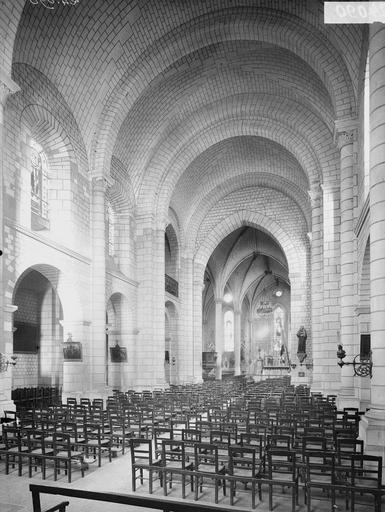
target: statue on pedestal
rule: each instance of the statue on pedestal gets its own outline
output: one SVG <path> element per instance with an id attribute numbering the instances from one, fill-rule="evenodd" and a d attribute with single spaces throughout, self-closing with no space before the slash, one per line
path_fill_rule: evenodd
<path id="1" fill-rule="evenodd" d="M 301 325 L 297 333 L 298 341 L 297 356 L 300 362 L 301 365 L 307 356 L 306 352 L 306 348 L 307 332 L 303 325 Z"/>

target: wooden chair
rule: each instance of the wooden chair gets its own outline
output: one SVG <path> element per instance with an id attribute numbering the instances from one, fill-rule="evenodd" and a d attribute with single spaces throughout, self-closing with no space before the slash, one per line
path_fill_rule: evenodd
<path id="1" fill-rule="evenodd" d="M 254 509 L 256 505 L 255 501 L 256 489 L 256 477 L 260 475 L 260 465 L 256 456 L 256 451 L 254 448 L 243 446 L 229 446 L 229 457 L 228 474 L 234 478 L 230 479 L 230 504 L 234 505 L 234 498 L 236 491 L 236 485 L 238 480 L 244 484 L 244 488 L 246 491 L 249 482 L 251 485 L 251 490 L 252 508 Z M 260 500 L 262 499 L 261 492 L 261 485 L 258 486 Z"/>
<path id="2" fill-rule="evenodd" d="M 136 492 L 136 481 L 139 477 L 141 485 L 143 485 L 144 479 L 144 471 L 148 472 L 149 491 L 150 495 L 153 491 L 154 474 L 158 473 L 160 482 L 162 486 L 162 472 L 161 474 L 162 458 L 156 455 L 153 446 L 153 441 L 150 439 L 130 439 L 129 441 L 131 456 L 132 484 L 132 490 Z M 140 476 L 136 476 L 138 472 Z"/>
<path id="3" fill-rule="evenodd" d="M 230 432 L 226 431 L 218 430 L 210 430 L 210 444 L 217 447 L 218 456 L 220 460 L 223 464 L 227 464 L 228 460 L 229 451 L 230 443 L 231 443 Z"/>
<path id="4" fill-rule="evenodd" d="M 214 480 L 215 496 L 215 503 L 218 503 L 218 497 L 219 483 L 222 482 L 223 494 L 226 495 L 226 482 L 223 477 L 226 469 L 224 465 L 219 463 L 218 452 L 217 446 L 209 443 L 196 443 L 194 446 L 194 471 L 196 472 L 195 493 L 194 499 L 198 501 L 198 490 L 202 491 L 204 480 Z"/>
<path id="5" fill-rule="evenodd" d="M 52 445 L 52 438 L 48 442 L 46 439 L 48 434 L 43 430 L 39 430 L 31 428 L 25 431 L 28 439 L 27 443 L 29 448 L 29 477 L 32 478 L 32 467 L 34 466 L 36 472 L 37 470 L 37 466 L 41 465 L 42 477 L 44 480 L 46 477 L 46 466 L 47 460 L 46 456 L 52 455 L 54 452 Z"/>
<path id="6" fill-rule="evenodd" d="M 185 498 L 186 494 L 185 490 L 186 482 L 186 470 L 192 471 L 194 467 L 193 463 L 189 461 L 186 456 L 184 442 L 179 440 L 169 439 L 162 439 L 162 469 L 163 467 L 162 476 L 163 474 L 162 480 L 164 495 L 167 495 L 167 483 L 169 482 L 170 489 L 172 487 L 173 475 L 175 472 L 181 475 L 182 493 L 182 497 Z M 193 491 L 193 475 L 190 476 L 191 491 Z"/>
<path id="7" fill-rule="evenodd" d="M 5 473 L 9 475 L 9 469 L 10 461 L 12 461 L 12 466 L 14 467 L 17 459 L 18 469 L 18 475 L 22 477 L 22 471 L 23 459 L 28 461 L 29 455 L 29 448 L 27 440 L 21 430 L 17 427 L 3 426 L 3 438 L 5 457 Z"/>
<path id="8" fill-rule="evenodd" d="M 351 511 L 354 512 L 355 506 L 355 497 L 356 493 L 372 495 L 374 500 L 374 508 L 375 512 L 381 512 L 381 498 L 385 491 L 382 485 L 382 456 L 360 455 L 352 455 L 351 462 Z"/>
<path id="9" fill-rule="evenodd" d="M 155 453 L 159 456 L 161 455 L 162 449 L 162 441 L 165 440 L 170 440 L 174 438 L 173 428 L 169 427 L 154 426 L 152 432 L 153 439 L 154 443 Z"/>
<path id="10" fill-rule="evenodd" d="M 109 429 L 108 433 L 102 431 L 100 432 L 101 438 L 105 438 L 109 437 L 111 441 L 111 445 L 116 452 L 121 450 L 123 455 L 125 454 L 125 450 L 129 443 L 129 439 L 134 436 L 134 432 L 129 426 L 125 419 L 125 415 L 120 412 L 114 411 L 110 411 L 108 417 L 109 415 Z"/>
<path id="11" fill-rule="evenodd" d="M 85 440 L 81 447 L 85 449 L 85 455 L 88 457 L 90 451 L 93 452 L 95 458 L 97 457 L 99 468 L 101 465 L 101 458 L 102 452 L 106 451 L 108 454 L 109 460 L 111 463 L 112 457 L 111 449 L 112 445 L 111 437 L 103 437 L 102 433 L 102 429 L 101 425 L 93 423 L 86 423 L 84 426 L 84 430 Z"/>
<path id="12" fill-rule="evenodd" d="M 303 463 L 305 476 L 304 489 L 305 502 L 308 512 L 311 512 L 311 505 L 312 493 L 314 489 L 319 489 L 331 496 L 331 510 L 334 510 L 336 506 L 336 497 L 335 484 L 337 483 L 335 477 L 335 457 L 333 453 L 324 451 L 317 450 L 315 451 L 306 451 Z"/>
<path id="13" fill-rule="evenodd" d="M 353 455 L 364 455 L 364 442 L 363 440 L 348 438 L 338 438 L 337 441 L 336 456 L 337 454 L 337 464 L 340 466 L 351 466 L 351 459 Z"/>
<path id="14" fill-rule="evenodd" d="M 84 462 L 84 452 L 77 450 L 77 446 L 72 442 L 70 434 L 59 432 L 54 432 L 52 442 L 53 449 L 54 473 L 54 480 L 57 481 L 57 476 L 60 472 L 62 465 L 64 466 L 65 474 L 67 474 L 68 482 L 71 483 L 73 466 L 80 469 L 82 477 L 84 477 L 84 471 L 87 466 Z"/>
<path id="15" fill-rule="evenodd" d="M 194 444 L 197 443 L 201 443 L 201 432 L 197 429 L 183 429 L 181 435 L 182 433 L 182 440 L 184 443 L 186 456 L 189 460 L 194 458 Z"/>
<path id="16" fill-rule="evenodd" d="M 281 486 L 283 490 L 286 485 L 291 488 L 292 496 L 292 512 L 295 512 L 295 507 L 298 502 L 298 475 L 295 452 L 290 450 L 284 450 L 277 448 L 271 448 L 267 450 L 266 459 L 266 470 L 267 478 L 272 481 L 269 485 L 269 507 L 271 511 L 273 508 L 273 487 L 277 485 Z"/>

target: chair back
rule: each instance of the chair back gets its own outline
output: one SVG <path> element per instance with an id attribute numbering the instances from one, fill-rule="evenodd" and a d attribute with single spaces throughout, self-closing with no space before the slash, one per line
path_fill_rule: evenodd
<path id="1" fill-rule="evenodd" d="M 357 487 L 381 489 L 382 483 L 382 456 L 362 455 L 352 455 L 351 462 L 351 485 Z"/>
<path id="2" fill-rule="evenodd" d="M 249 446 L 229 446 L 229 458 L 228 471 L 230 475 L 234 475 L 237 470 L 242 470 L 242 472 L 250 472 L 249 477 L 255 478 L 257 474 L 259 469 L 256 465 L 256 450 Z"/>

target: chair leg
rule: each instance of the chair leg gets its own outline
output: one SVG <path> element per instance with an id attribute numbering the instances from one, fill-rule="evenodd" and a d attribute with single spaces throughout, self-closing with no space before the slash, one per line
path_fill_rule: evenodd
<path id="1" fill-rule="evenodd" d="M 195 490 L 194 499 L 195 501 L 198 500 L 198 496 L 199 482 L 199 478 L 197 475 L 195 478 Z"/>
<path id="2" fill-rule="evenodd" d="M 186 496 L 185 491 L 185 476 L 183 473 L 181 478 L 182 482 L 182 498 L 185 499 L 185 494 Z"/>
<path id="3" fill-rule="evenodd" d="M 214 477 L 215 487 L 215 504 L 218 504 L 219 492 L 219 483 L 217 477 Z"/>
<path id="4" fill-rule="evenodd" d="M 269 510 L 272 511 L 273 507 L 273 486 L 271 485 L 269 485 Z"/>
<path id="5" fill-rule="evenodd" d="M 153 474 L 151 469 L 149 469 L 149 493 L 152 494 L 153 490 L 153 484 L 152 477 L 153 479 Z"/>

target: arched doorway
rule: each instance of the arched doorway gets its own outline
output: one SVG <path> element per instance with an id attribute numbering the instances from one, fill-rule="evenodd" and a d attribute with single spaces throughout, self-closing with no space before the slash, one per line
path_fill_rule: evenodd
<path id="1" fill-rule="evenodd" d="M 271 376 L 280 376 L 282 372 L 287 372 L 290 349 L 289 338 L 291 306 L 291 287 L 286 256 L 282 248 L 274 238 L 263 230 L 250 226 L 241 226 L 228 235 L 217 245 L 206 264 L 202 299 L 203 339 L 203 379 L 212 378 L 214 364 L 216 368 L 215 378 L 219 379 L 232 374 L 236 375 L 245 374 L 261 376 L 264 365 L 272 367 Z"/>
<path id="2" fill-rule="evenodd" d="M 62 352 L 63 330 L 61 323 L 63 319 L 63 311 L 60 299 L 56 290 L 51 281 L 40 272 L 31 268 L 24 272 L 15 287 L 13 302 L 17 307 L 14 318 L 13 350 L 17 357 L 17 364 L 13 371 L 13 380 L 12 385 L 13 389 L 20 387 L 49 386 L 61 386 L 63 381 L 63 356 Z"/>

